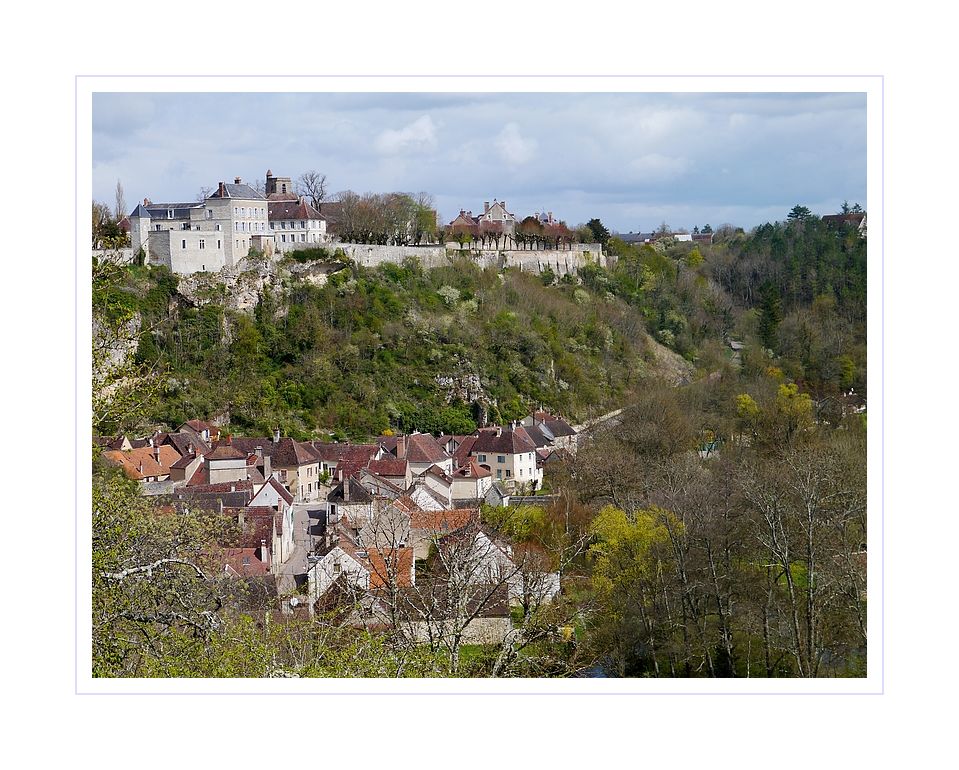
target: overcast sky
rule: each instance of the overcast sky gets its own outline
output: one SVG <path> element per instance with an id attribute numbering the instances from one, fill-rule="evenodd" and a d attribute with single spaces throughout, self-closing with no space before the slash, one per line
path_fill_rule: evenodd
<path id="1" fill-rule="evenodd" d="M 194 201 L 199 190 L 239 176 L 249 182 L 264 178 L 266 170 L 295 178 L 306 169 L 326 173 L 329 192 L 430 192 L 445 223 L 463 209 L 481 212 L 484 201 L 503 200 L 519 218 L 537 211 L 549 211 L 572 226 L 598 216 L 612 231 L 650 231 L 665 221 L 675 229 L 729 223 L 748 228 L 782 218 L 798 202 L 821 214 L 836 212 L 844 200 L 866 206 L 866 98 L 864 94 L 762 94 L 758 93 L 690 94 L 507 94 L 361 94 L 94 94 L 93 145 L 93 196 L 113 206 L 116 181 L 121 179 L 129 211 L 145 196 L 156 202 Z"/>

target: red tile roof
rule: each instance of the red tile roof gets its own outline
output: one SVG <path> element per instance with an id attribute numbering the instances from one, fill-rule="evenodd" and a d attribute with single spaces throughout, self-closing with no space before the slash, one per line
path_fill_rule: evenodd
<path id="1" fill-rule="evenodd" d="M 414 549 L 407 547 L 393 549 L 370 549 L 367 553 L 366 565 L 370 572 L 370 588 L 388 587 L 392 578 L 398 587 L 408 587 L 412 585 L 412 574 Z"/>
<path id="2" fill-rule="evenodd" d="M 381 460 L 370 460 L 367 466 L 370 472 L 380 476 L 395 477 L 406 476 L 408 467 L 408 460 L 403 460 L 391 458 L 385 458 Z"/>
<path id="3" fill-rule="evenodd" d="M 205 456 L 205 460 L 219 460 L 242 459 L 246 459 L 247 454 L 235 448 L 228 444 L 221 444 L 211 452 Z"/>
<path id="4" fill-rule="evenodd" d="M 479 452 L 486 453 L 517 454 L 534 452 L 536 448 L 532 441 L 524 434 L 507 428 L 501 430 L 497 436 L 498 429 L 483 429 L 472 446 L 470 451 L 474 454 Z"/>
<path id="5" fill-rule="evenodd" d="M 451 457 L 440 444 L 429 434 L 417 433 L 406 436 L 406 453 L 405 457 L 409 462 L 422 463 L 438 463 Z"/>
<path id="6" fill-rule="evenodd" d="M 122 468 L 126 476 L 135 480 L 142 480 L 149 477 L 168 476 L 170 471 L 170 467 L 180 459 L 180 455 L 172 446 L 165 445 L 158 447 L 151 447 L 147 446 L 126 451 L 116 450 L 108 450 L 101 453 L 107 461 Z"/>
<path id="7" fill-rule="evenodd" d="M 479 513 L 478 509 L 455 509 L 439 511 L 412 511 L 410 528 L 438 532 L 450 532 L 460 529 L 475 519 L 478 519 Z"/>

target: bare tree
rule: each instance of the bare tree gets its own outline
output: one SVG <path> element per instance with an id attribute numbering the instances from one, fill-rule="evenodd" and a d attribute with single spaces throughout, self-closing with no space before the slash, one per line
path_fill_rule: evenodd
<path id="1" fill-rule="evenodd" d="M 313 169 L 305 172 L 299 176 L 296 182 L 296 188 L 297 194 L 309 198 L 312 205 L 318 210 L 326 197 L 327 191 L 327 183 L 325 174 L 321 174 Z"/>
<path id="2" fill-rule="evenodd" d="M 196 196 L 196 201 L 204 201 L 209 198 L 215 188 L 208 186 L 203 186 L 199 191 Z"/>
<path id="3" fill-rule="evenodd" d="M 120 180 L 118 179 L 116 184 L 115 197 L 114 218 L 118 221 L 122 219 L 126 214 L 126 205 L 123 188 Z"/>

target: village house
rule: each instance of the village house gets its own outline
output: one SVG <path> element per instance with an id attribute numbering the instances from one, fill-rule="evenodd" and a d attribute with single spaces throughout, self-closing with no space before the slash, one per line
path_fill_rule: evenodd
<path id="1" fill-rule="evenodd" d="M 277 431 L 271 455 L 272 470 L 281 472 L 280 479 L 299 502 L 311 502 L 319 499 L 320 484 L 320 459 L 309 443 L 296 441 L 291 438 L 280 438 Z"/>
<path id="2" fill-rule="evenodd" d="M 564 419 L 543 410 L 537 410 L 522 420 L 522 425 L 537 448 L 550 447 L 557 449 L 565 449 L 575 454 L 577 446 L 577 431 Z M 546 444 L 539 444 L 540 440 L 545 440 Z"/>
<path id="3" fill-rule="evenodd" d="M 492 473 L 496 480 L 501 481 L 509 487 L 520 485 L 538 488 L 542 485 L 542 470 L 537 468 L 536 459 L 536 447 L 524 431 L 498 426 L 480 430 L 475 442 L 470 447 L 469 456 L 474 459 L 480 467 L 484 467 Z"/>
<path id="4" fill-rule="evenodd" d="M 461 501 L 483 500 L 493 484 L 492 474 L 490 470 L 481 466 L 473 459 L 469 459 L 466 463 L 455 470 L 452 475 L 452 484 L 451 495 L 454 503 Z"/>
<path id="5" fill-rule="evenodd" d="M 274 247 L 277 253 L 284 253 L 296 249 L 314 247 L 329 242 L 326 218 L 301 196 L 295 195 L 293 181 L 288 177 L 274 177 L 271 170 L 266 171 L 266 196 L 268 203 L 268 214 L 270 231 L 274 238 Z"/>
<path id="6" fill-rule="evenodd" d="M 179 453 L 171 446 L 148 446 L 126 450 L 107 450 L 102 453 L 102 457 L 111 464 L 120 467 L 128 478 L 142 482 L 157 482 L 169 479 L 172 467 L 180 458 Z"/>

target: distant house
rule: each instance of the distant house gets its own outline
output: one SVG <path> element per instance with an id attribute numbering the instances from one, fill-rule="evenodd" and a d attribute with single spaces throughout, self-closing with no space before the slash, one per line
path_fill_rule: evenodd
<path id="1" fill-rule="evenodd" d="M 271 455 L 272 470 L 282 472 L 284 482 L 296 499 L 301 502 L 319 500 L 320 477 L 320 459 L 309 443 L 296 441 L 291 438 L 281 438 L 274 442 Z"/>
<path id="2" fill-rule="evenodd" d="M 319 246 L 328 242 L 326 219 L 311 205 L 303 199 L 294 196 L 294 200 L 269 200 L 268 205 L 270 230 L 274 237 L 274 245 L 277 253 L 285 253 L 293 250 Z"/>
<path id="3" fill-rule="evenodd" d="M 577 431 L 564 419 L 543 410 L 537 410 L 522 420 L 522 424 L 526 429 L 537 448 L 542 448 L 547 446 L 559 449 L 565 449 L 575 453 L 577 446 Z M 540 444 L 540 436 L 545 440 L 546 444 Z"/>
<path id="4" fill-rule="evenodd" d="M 345 518 L 362 526 L 372 518 L 373 510 L 372 506 L 374 497 L 356 478 L 350 476 L 333 488 L 329 493 L 327 497 L 329 516 L 330 521 L 336 522 L 340 519 Z"/>
<path id="5" fill-rule="evenodd" d="M 535 484 L 538 488 L 542 483 L 542 471 L 536 468 L 536 446 L 524 432 L 510 428 L 495 427 L 482 429 L 470 449 L 470 457 L 474 459 L 478 465 L 490 471 L 494 478 L 510 487 L 520 485 Z"/>
<path id="6" fill-rule="evenodd" d="M 120 450 L 107 450 L 102 453 L 103 458 L 111 464 L 120 467 L 128 478 L 142 482 L 155 482 L 169 479 L 172 466 L 180 459 L 180 455 L 172 446 L 146 446 L 126 451 Z"/>
<path id="7" fill-rule="evenodd" d="M 453 460 L 451 456 L 444 448 L 432 435 L 417 432 L 409 435 L 402 435 L 391 437 L 389 441 L 381 440 L 381 446 L 395 458 L 407 461 L 412 476 L 420 476 L 432 466 L 437 464 L 447 475 L 453 471 Z"/>
<path id="8" fill-rule="evenodd" d="M 481 466 L 473 459 L 469 459 L 466 463 L 455 470 L 452 475 L 452 497 L 454 501 L 467 500 L 479 500 L 484 498 L 493 484 L 492 474 L 490 470 Z"/>
<path id="9" fill-rule="evenodd" d="M 846 227 L 855 228 L 861 236 L 866 234 L 866 212 L 851 212 L 845 214 L 825 215 L 821 218 L 824 223 L 832 227 Z"/>

